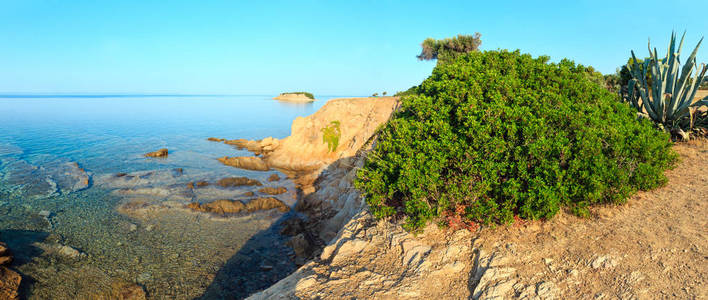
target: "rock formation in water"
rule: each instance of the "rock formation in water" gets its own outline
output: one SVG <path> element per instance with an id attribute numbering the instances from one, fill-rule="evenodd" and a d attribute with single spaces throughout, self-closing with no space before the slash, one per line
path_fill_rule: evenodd
<path id="1" fill-rule="evenodd" d="M 217 184 L 222 187 L 226 187 L 247 186 L 261 186 L 263 185 L 259 181 L 255 180 L 245 177 L 229 177 L 227 178 L 222 178 L 224 179 L 219 180 Z"/>
<path id="2" fill-rule="evenodd" d="M 75 162 L 70 162 L 59 160 L 49 161 L 36 165 L 20 159 L 9 158 L 0 161 L 0 180 L 10 186 L 14 186 L 17 191 L 24 197 L 33 198 L 42 198 L 75 192 L 88 188 L 90 184 L 91 178 L 89 174 Z"/>
<path id="3" fill-rule="evenodd" d="M 1 242 L 0 243 L 0 299 L 6 299 L 10 300 L 19 299 L 18 290 L 22 279 L 20 275 L 16 272 L 8 268 L 9 265 L 12 261 L 12 256 L 6 244 Z"/>
<path id="4" fill-rule="evenodd" d="M 260 189 L 259 188 L 258 192 L 271 195 L 277 195 L 282 194 L 287 192 L 287 189 L 284 187 L 265 187 Z"/>
<path id="5" fill-rule="evenodd" d="M 271 197 L 263 197 L 250 200 L 245 204 L 238 200 L 233 200 L 223 199 L 201 204 L 196 202 L 188 204 L 187 207 L 193 210 L 198 211 L 224 215 L 245 212 L 253 213 L 254 212 L 275 209 L 281 212 L 286 212 L 290 210 L 290 207 L 278 199 Z"/>
<path id="6" fill-rule="evenodd" d="M 312 98 L 308 97 L 305 93 L 283 93 L 273 98 L 275 100 L 279 100 L 293 102 L 311 102 L 315 101 L 314 97 Z"/>
<path id="7" fill-rule="evenodd" d="M 278 174 L 273 174 L 269 176 L 268 179 L 269 182 L 279 181 L 281 179 Z"/>
<path id="8" fill-rule="evenodd" d="M 148 157 L 152 157 L 163 158 L 168 156 L 169 152 L 167 148 L 163 148 L 156 151 L 147 153 L 143 156 Z"/>

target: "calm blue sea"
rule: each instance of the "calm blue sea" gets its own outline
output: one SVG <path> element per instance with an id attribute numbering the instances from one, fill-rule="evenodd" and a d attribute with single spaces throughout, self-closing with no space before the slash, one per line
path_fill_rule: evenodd
<path id="1" fill-rule="evenodd" d="M 136 96 L 126 95 L 30 96 L 0 96 L 0 240 L 6 241 L 15 252 L 16 260 L 12 266 L 26 278 L 21 291 L 30 299 L 69 298 L 80 299 L 111 294 L 123 284 L 138 284 L 153 299 L 240 298 L 277 280 L 295 267 L 283 259 L 286 249 L 272 227 L 278 217 L 260 215 L 220 219 L 176 211 L 164 211 L 139 218 L 119 213 L 116 209 L 126 198 L 116 194 L 116 189 L 100 185 L 100 179 L 121 172 L 160 172 L 182 168 L 186 178 L 213 180 L 227 176 L 246 176 L 263 180 L 271 173 L 245 171 L 221 165 L 214 159 L 224 156 L 250 155 L 227 145 L 208 141 L 207 137 L 260 139 L 269 136 L 280 138 L 288 136 L 293 118 L 312 114 L 333 97 L 322 97 L 313 103 L 302 104 L 277 101 L 268 96 Z M 63 169 L 56 167 L 75 162 L 91 176 L 91 186 L 75 191 L 67 190 L 44 196 L 36 191 L 62 184 Z M 167 159 L 145 159 L 142 154 L 166 147 L 171 151 Z M 62 252 L 64 245 L 80 252 L 79 258 Z M 164 186 L 184 186 L 184 181 L 165 182 Z M 159 180 L 152 185 L 162 187 Z"/>

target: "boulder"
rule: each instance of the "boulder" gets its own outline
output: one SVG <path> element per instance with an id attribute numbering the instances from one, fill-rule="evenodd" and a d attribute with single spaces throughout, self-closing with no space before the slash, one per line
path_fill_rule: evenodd
<path id="1" fill-rule="evenodd" d="M 264 210 L 276 209 L 281 212 L 287 212 L 291 208 L 281 201 L 276 198 L 270 197 L 262 197 L 260 198 L 254 199 L 250 201 L 246 204 L 246 207 L 249 212 L 253 212 L 257 211 Z"/>
<path id="2" fill-rule="evenodd" d="M 261 193 L 272 195 L 276 195 L 286 193 L 287 191 L 288 190 L 284 187 L 265 187 L 258 190 Z"/>
<path id="3" fill-rule="evenodd" d="M 241 201 L 235 200 L 229 200 L 223 199 L 207 203 L 201 204 L 197 202 L 190 203 L 187 207 L 194 210 L 199 211 L 218 214 L 222 214 L 239 213 L 245 210 L 246 206 Z"/>
<path id="4" fill-rule="evenodd" d="M 274 174 L 276 173 L 272 174 L 268 177 L 268 181 L 270 182 L 279 181 L 281 179 L 278 174 Z"/>
<path id="5" fill-rule="evenodd" d="M 195 202 L 188 204 L 187 207 L 193 210 L 198 211 L 219 214 L 223 215 L 236 213 L 247 212 L 251 213 L 264 210 L 276 209 L 281 212 L 287 212 L 290 208 L 284 203 L 276 198 L 268 197 L 264 197 L 251 200 L 246 204 L 238 200 L 232 200 L 224 199 L 202 204 Z"/>
<path id="6" fill-rule="evenodd" d="M 231 187 L 244 186 L 260 186 L 262 185 L 259 181 L 245 177 L 229 177 L 221 179 L 217 182 L 217 186 L 218 185 L 225 188 Z"/>
<path id="7" fill-rule="evenodd" d="M 167 148 L 163 148 L 156 151 L 147 153 L 143 156 L 148 157 L 154 157 L 163 158 L 168 156 L 168 150 Z"/>
<path id="8" fill-rule="evenodd" d="M 270 169 L 266 163 L 259 157 L 222 157 L 217 160 L 226 165 L 247 170 L 266 171 Z"/>
<path id="9" fill-rule="evenodd" d="M 0 266 L 0 299 L 5 299 L 10 300 L 19 299 L 19 295 L 18 291 L 21 281 L 21 276 L 15 271 L 11 270 L 4 266 Z"/>
<path id="10" fill-rule="evenodd" d="M 18 299 L 19 295 L 18 291 L 20 284 L 21 280 L 21 276 L 16 272 L 5 267 L 12 261 L 12 257 L 6 244 L 0 242 L 0 299 L 6 299 L 11 300 Z"/>
<path id="11" fill-rule="evenodd" d="M 0 243 L 0 266 L 5 265 L 9 265 L 12 260 L 12 257 L 6 244 L 1 242 Z"/>

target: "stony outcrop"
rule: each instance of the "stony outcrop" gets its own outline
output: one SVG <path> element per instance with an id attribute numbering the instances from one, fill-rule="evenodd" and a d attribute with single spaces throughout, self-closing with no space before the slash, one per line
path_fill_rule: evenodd
<path id="1" fill-rule="evenodd" d="M 226 187 L 247 186 L 260 186 L 263 184 L 256 180 L 255 180 L 245 177 L 227 177 L 229 178 L 224 178 L 218 181 L 217 184 L 222 187 Z"/>
<path id="2" fill-rule="evenodd" d="M 262 292 L 253 295 L 248 299 L 311 299 L 316 298 L 345 299 L 469 299 L 470 291 L 466 288 L 469 275 L 474 269 L 474 252 L 471 243 L 471 233 L 465 230 L 459 231 L 451 235 L 435 226 L 428 227 L 423 234 L 418 236 L 405 232 L 399 224 L 374 220 L 368 212 L 361 212 L 347 223 L 332 242 L 326 246 L 318 257 L 304 265 L 294 273 Z M 293 239 L 293 245 L 302 239 Z M 459 287 L 454 289 L 448 287 Z"/>
<path id="3" fill-rule="evenodd" d="M 252 170 L 267 170 L 272 168 L 280 170 L 297 179 L 301 179 L 299 183 L 305 194 L 314 191 L 309 187 L 324 169 L 337 160 L 354 157 L 371 138 L 382 124 L 388 120 L 398 104 L 398 99 L 394 97 L 377 97 L 375 98 L 353 98 L 333 99 L 328 102 L 314 114 L 306 117 L 299 117 L 294 120 L 291 129 L 291 135 L 281 140 L 270 137 L 256 141 L 242 140 L 232 140 L 224 142 L 250 151 L 259 156 L 247 157 L 224 157 L 219 159 L 222 163 L 232 166 Z M 323 129 L 333 125 L 334 121 L 339 128 L 338 145 L 333 151 L 323 137 Z"/>
<path id="4" fill-rule="evenodd" d="M 282 194 L 287 192 L 287 189 L 284 187 L 265 187 L 260 189 L 259 188 L 258 192 L 271 195 L 277 195 Z"/>
<path id="5" fill-rule="evenodd" d="M 305 95 L 306 94 L 298 93 L 283 93 L 273 98 L 275 100 L 279 100 L 293 102 L 312 102 L 316 100 L 311 98 L 310 98 Z"/>
<path id="6" fill-rule="evenodd" d="M 270 182 L 279 181 L 281 179 L 279 175 L 274 173 L 275 174 L 273 174 L 268 177 L 268 181 Z"/>
<path id="7" fill-rule="evenodd" d="M 147 153 L 143 156 L 148 157 L 154 157 L 161 158 L 168 157 L 169 152 L 167 148 L 163 148 L 156 151 Z"/>
<path id="8" fill-rule="evenodd" d="M 222 157 L 217 160 L 226 165 L 238 168 L 249 170 L 261 171 L 265 171 L 269 170 L 268 164 L 259 157 Z"/>

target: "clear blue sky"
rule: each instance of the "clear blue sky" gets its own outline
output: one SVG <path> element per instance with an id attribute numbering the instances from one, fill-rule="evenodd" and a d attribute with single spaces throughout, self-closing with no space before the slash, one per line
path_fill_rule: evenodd
<path id="1" fill-rule="evenodd" d="M 477 32 L 482 34 L 482 50 L 517 49 L 536 55 L 547 54 L 555 61 L 565 57 L 609 73 L 625 62 L 632 48 L 645 57 L 647 37 L 663 52 L 672 30 L 688 30 L 684 53 L 688 55 L 700 37 L 708 33 L 708 1 L 537 1 L 517 1 L 432 1 L 154 1 L 0 0 L 0 92 L 45 93 L 176 93 L 274 94 L 283 91 L 304 90 L 323 95 L 367 95 L 374 92 L 403 90 L 418 83 L 430 74 L 435 63 L 416 61 L 421 41 L 427 37 L 441 38 Z M 699 51 L 699 63 L 708 60 L 708 40 Z"/>

